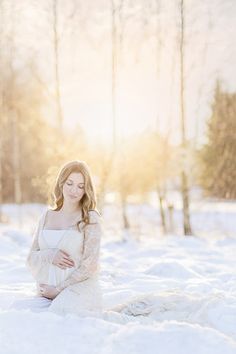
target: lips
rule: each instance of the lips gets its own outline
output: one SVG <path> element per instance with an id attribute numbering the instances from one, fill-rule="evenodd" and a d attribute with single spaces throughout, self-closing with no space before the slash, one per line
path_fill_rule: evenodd
<path id="1" fill-rule="evenodd" d="M 75 199 L 78 197 L 76 196 L 69 195 L 70 198 Z"/>

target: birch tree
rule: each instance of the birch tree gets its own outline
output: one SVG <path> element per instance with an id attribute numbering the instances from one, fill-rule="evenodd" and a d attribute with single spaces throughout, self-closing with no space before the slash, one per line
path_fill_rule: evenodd
<path id="1" fill-rule="evenodd" d="M 63 117 L 61 101 L 60 79 L 59 62 L 59 45 L 58 24 L 58 0 L 52 0 L 52 18 L 53 24 L 52 22 L 53 42 L 54 64 L 55 87 L 56 101 L 56 115 L 58 123 L 58 128 L 60 133 L 62 134 L 63 128 Z"/>
<path id="2" fill-rule="evenodd" d="M 181 188 L 183 208 L 183 224 L 184 234 L 187 235 L 193 234 L 192 233 L 190 222 L 189 201 L 189 194 L 188 179 L 186 161 L 186 152 L 187 148 L 186 133 L 185 108 L 185 81 L 184 77 L 185 63 L 185 19 L 184 4 L 184 0 L 180 0 L 180 18 L 181 22 L 180 33 L 180 44 L 179 48 L 180 60 L 180 116 L 181 120 L 182 150 L 182 157 L 181 184 Z"/>

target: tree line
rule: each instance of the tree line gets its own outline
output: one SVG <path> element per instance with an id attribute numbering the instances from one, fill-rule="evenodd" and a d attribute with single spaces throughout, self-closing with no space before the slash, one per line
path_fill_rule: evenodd
<path id="1" fill-rule="evenodd" d="M 186 84 L 185 80 L 186 64 L 186 15 L 185 2 L 181 0 L 178 8 L 181 25 L 178 29 L 180 38 L 176 46 L 180 64 L 179 66 L 181 107 L 182 144 L 178 145 L 171 143 L 168 133 L 164 135 L 157 130 L 148 129 L 142 133 L 134 135 L 128 139 L 120 140 L 116 130 L 116 89 L 120 65 L 119 61 L 124 43 L 124 30 L 127 19 L 125 15 L 125 2 L 111 1 L 111 88 L 113 140 L 112 147 L 101 141 L 91 141 L 78 123 L 71 132 L 63 130 L 63 116 L 60 86 L 60 34 L 58 22 L 61 14 L 58 1 L 45 1 L 45 12 L 49 19 L 48 27 L 51 31 L 50 42 L 52 49 L 52 78 L 53 94 L 43 80 L 42 71 L 37 70 L 36 56 L 30 47 L 20 45 L 14 15 L 15 3 L 0 1 L 0 47 L 2 55 L 0 59 L 1 84 L 0 89 L 0 127 L 1 131 L 0 150 L 0 204 L 4 203 L 45 202 L 50 199 L 51 184 L 60 165 L 70 159 L 79 159 L 87 161 L 95 175 L 100 207 L 104 204 L 107 192 L 116 192 L 124 212 L 124 225 L 128 225 L 125 207 L 131 195 L 139 196 L 139 201 L 144 201 L 149 192 L 155 191 L 159 202 L 161 219 L 163 230 L 167 230 L 166 210 L 172 210 L 172 202 L 168 197 L 168 190 L 177 190 L 181 191 L 186 220 L 186 233 L 190 230 L 188 223 L 188 190 L 197 185 L 201 187 L 207 196 L 228 199 L 235 199 L 235 138 L 236 132 L 235 105 L 236 95 L 222 90 L 217 82 L 212 103 L 212 113 L 208 120 L 207 141 L 202 147 L 197 149 L 193 141 L 189 141 L 185 132 L 185 98 Z M 161 44 L 161 1 L 157 1 L 154 14 L 157 20 L 156 47 L 157 80 L 159 83 Z M 81 2 L 77 1 L 69 19 L 79 12 L 77 8 Z M 26 52 L 21 59 L 22 51 Z"/>

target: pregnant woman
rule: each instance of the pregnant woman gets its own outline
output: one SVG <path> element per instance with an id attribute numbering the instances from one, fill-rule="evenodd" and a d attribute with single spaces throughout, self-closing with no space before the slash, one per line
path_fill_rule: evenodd
<path id="1" fill-rule="evenodd" d="M 56 179 L 53 195 L 55 206 L 44 211 L 40 218 L 35 232 L 33 236 L 33 242 L 27 258 L 26 264 L 36 281 L 37 294 L 31 301 L 33 307 L 40 309 L 45 308 L 50 311 L 60 314 L 73 313 L 79 314 L 84 311 L 98 311 L 102 310 L 102 293 L 99 281 L 99 258 L 101 235 L 101 228 L 100 215 L 96 209 L 96 199 L 94 187 L 88 166 L 83 161 L 71 161 L 64 165 L 61 169 Z"/>
<path id="2" fill-rule="evenodd" d="M 70 161 L 62 167 L 56 179 L 53 196 L 55 204 L 53 208 L 48 208 L 42 213 L 33 236 L 33 242 L 27 257 L 26 264 L 35 279 L 37 292 L 35 296 L 25 299 L 17 300 L 10 306 L 15 309 L 30 309 L 35 312 L 50 311 L 62 315 L 70 313 L 80 315 L 90 315 L 114 322 L 123 323 L 135 320 L 138 315 L 144 315 L 144 323 L 148 313 L 153 311 L 154 306 L 150 306 L 149 298 L 145 299 L 145 295 L 140 295 L 127 301 L 108 308 L 103 303 L 103 295 L 99 280 L 99 272 L 100 266 L 99 262 L 100 246 L 102 230 L 100 216 L 96 208 L 96 196 L 89 168 L 83 161 Z"/>

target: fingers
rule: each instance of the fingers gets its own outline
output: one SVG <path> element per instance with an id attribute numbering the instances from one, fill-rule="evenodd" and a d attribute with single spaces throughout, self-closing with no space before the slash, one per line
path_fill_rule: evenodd
<path id="1" fill-rule="evenodd" d="M 65 269 L 67 267 L 71 267 L 75 266 L 75 264 L 73 260 L 68 253 L 60 249 L 60 253 L 58 255 L 57 259 L 54 260 L 54 264 L 60 267 L 60 268 Z"/>
<path id="2" fill-rule="evenodd" d="M 63 258 L 62 262 L 65 264 L 66 264 L 70 266 L 74 266 L 74 261 L 64 257 Z"/>
<path id="3" fill-rule="evenodd" d="M 62 269 L 71 268 L 71 266 L 69 265 L 67 265 L 63 263 L 59 263 L 58 266 Z"/>
<path id="4" fill-rule="evenodd" d="M 44 296 L 45 291 L 46 289 L 45 288 L 45 284 L 40 284 L 39 293 L 40 296 Z"/>
<path id="5" fill-rule="evenodd" d="M 65 261 L 65 260 L 69 262 L 73 265 L 74 265 L 74 261 L 73 260 L 69 254 L 62 250 L 60 250 L 62 254 L 62 260 Z"/>
<path id="6" fill-rule="evenodd" d="M 69 258 L 67 259 L 71 260 L 71 256 L 69 254 L 62 250 L 60 250 L 63 255 L 63 258 Z"/>
<path id="7" fill-rule="evenodd" d="M 66 268 L 63 264 L 59 263 L 58 266 L 62 269 L 66 269 Z"/>
<path id="8" fill-rule="evenodd" d="M 70 268 L 74 266 L 72 264 L 65 261 L 62 261 L 57 264 L 65 268 L 67 267 L 71 267 Z"/>
<path id="9" fill-rule="evenodd" d="M 61 252 L 68 257 L 70 257 L 70 255 L 66 252 L 60 249 Z"/>

